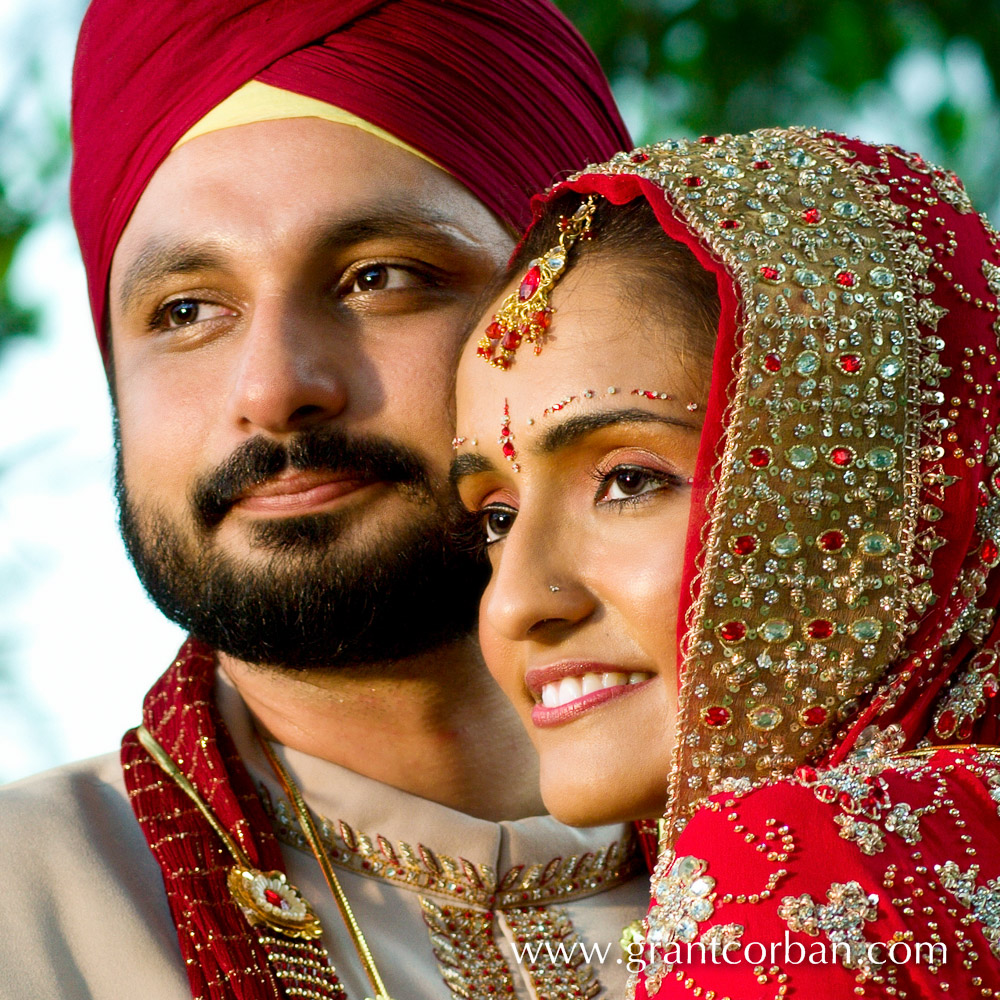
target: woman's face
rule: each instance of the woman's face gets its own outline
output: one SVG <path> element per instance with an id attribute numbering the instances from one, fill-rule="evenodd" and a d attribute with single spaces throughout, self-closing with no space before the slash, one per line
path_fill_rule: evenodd
<path id="1" fill-rule="evenodd" d="M 476 356 L 476 336 L 464 348 L 457 375 L 457 478 L 463 505 L 479 514 L 493 572 L 481 604 L 480 639 L 488 667 L 519 712 L 540 754 L 541 794 L 550 811 L 565 822 L 582 826 L 661 815 L 673 742 L 677 687 L 677 617 L 692 478 L 698 449 L 708 360 L 685 357 L 678 346 L 687 340 L 679 324 L 642 305 L 642 296 L 625 294 L 619 276 L 627 265 L 597 257 L 574 264 L 552 293 L 553 320 L 539 357 L 523 344 L 508 372 L 497 370 Z M 476 329 L 485 327 L 501 296 Z"/>

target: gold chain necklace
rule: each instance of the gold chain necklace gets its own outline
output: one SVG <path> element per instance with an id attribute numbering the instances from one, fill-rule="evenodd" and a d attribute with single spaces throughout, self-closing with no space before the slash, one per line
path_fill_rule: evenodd
<path id="1" fill-rule="evenodd" d="M 297 888 L 279 871 L 263 872 L 255 867 L 244 850 L 224 827 L 177 764 L 143 724 L 136 729 L 137 739 L 161 768 L 191 800 L 218 836 L 236 863 L 228 872 L 226 887 L 252 927 L 264 926 L 292 938 L 315 940 L 323 932 L 319 919 Z M 376 966 L 367 942 L 334 871 L 310 813 L 298 788 L 265 739 L 256 733 L 259 742 L 291 801 L 300 825 L 335 899 L 354 946 L 374 991 L 374 997 L 365 1000 L 391 1000 Z"/>
<path id="2" fill-rule="evenodd" d="M 336 902 L 362 964 L 375 993 L 374 997 L 365 1000 L 391 1000 L 365 938 L 337 876 L 309 809 L 298 787 L 288 771 L 278 758 L 270 744 L 256 729 L 255 735 L 293 806 L 300 826 Z"/>

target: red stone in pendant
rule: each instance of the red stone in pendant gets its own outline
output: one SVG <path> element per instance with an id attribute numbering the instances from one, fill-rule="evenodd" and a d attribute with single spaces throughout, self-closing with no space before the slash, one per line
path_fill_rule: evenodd
<path id="1" fill-rule="evenodd" d="M 484 358 L 489 358 L 491 353 L 491 347 L 486 345 L 480 344 L 477 348 L 477 356 Z"/>
<path id="2" fill-rule="evenodd" d="M 853 457 L 851 449 L 844 447 L 834 447 L 830 453 L 830 459 L 832 463 L 838 466 L 844 466 L 849 465 Z"/>
<path id="3" fill-rule="evenodd" d="M 845 536 L 838 530 L 832 529 L 823 533 L 817 540 L 818 547 L 825 552 L 831 552 L 838 551 L 845 545 Z"/>
<path id="4" fill-rule="evenodd" d="M 756 551 L 758 544 L 757 538 L 752 535 L 744 535 L 736 537 L 732 543 L 733 550 L 737 555 L 744 556 L 749 555 Z"/>
<path id="5" fill-rule="evenodd" d="M 962 718 L 957 727 L 956 732 L 956 736 L 962 740 L 966 740 L 971 736 L 973 728 L 973 718 L 967 715 Z"/>
<path id="6" fill-rule="evenodd" d="M 812 207 L 802 211 L 802 218 L 805 223 L 810 224 L 817 224 L 821 219 L 821 214 L 819 208 Z"/>
<path id="7" fill-rule="evenodd" d="M 809 727 L 813 727 L 821 725 L 826 721 L 828 714 L 827 709 L 820 705 L 814 705 L 802 711 L 800 715 L 800 720 L 802 724 Z"/>
<path id="8" fill-rule="evenodd" d="M 518 348 L 522 340 L 521 333 L 515 330 L 509 330 L 504 335 L 501 341 L 501 348 L 512 351 Z"/>
<path id="9" fill-rule="evenodd" d="M 541 272 L 539 267 L 536 265 L 531 267 L 525 275 L 519 288 L 518 297 L 520 301 L 525 301 L 531 298 L 538 289 L 541 277 Z"/>
<path id="10" fill-rule="evenodd" d="M 772 353 L 765 356 L 763 366 L 768 372 L 777 373 L 781 368 L 781 361 L 780 357 Z"/>
<path id="11" fill-rule="evenodd" d="M 825 639 L 830 637 L 833 633 L 833 622 L 823 619 L 815 619 L 806 625 L 806 630 L 809 637 L 813 639 Z"/>
<path id="12" fill-rule="evenodd" d="M 855 275 L 849 271 L 840 271 L 835 277 L 836 283 L 840 286 L 846 288 L 850 288 L 855 286 L 857 280 Z"/>
<path id="13" fill-rule="evenodd" d="M 514 456 L 515 452 L 515 448 L 513 444 L 509 441 L 505 441 L 502 446 L 502 450 L 505 457 L 510 458 Z"/>
<path id="14" fill-rule="evenodd" d="M 713 728 L 722 728 L 728 725 L 731 718 L 731 714 L 729 710 L 722 706 L 710 706 L 703 711 L 702 718 L 706 726 Z"/>
<path id="15" fill-rule="evenodd" d="M 761 276 L 767 280 L 772 281 L 778 280 L 780 273 L 779 269 L 770 265 L 761 265 L 759 269 Z"/>
<path id="16" fill-rule="evenodd" d="M 762 447 L 758 447 L 750 450 L 748 457 L 749 463 L 756 468 L 763 468 L 770 464 L 771 456 L 768 449 Z"/>
<path id="17" fill-rule="evenodd" d="M 283 908 L 284 900 L 282 896 L 274 890 L 268 888 L 265 889 L 263 894 L 266 901 L 273 906 L 280 909 Z"/>
<path id="18" fill-rule="evenodd" d="M 690 175 L 685 177 L 684 177 L 682 182 L 689 187 L 699 187 L 703 185 L 704 181 L 702 177 L 695 175 Z"/>
<path id="19" fill-rule="evenodd" d="M 747 629 L 744 623 L 737 621 L 732 621 L 719 626 L 718 633 L 726 641 L 731 643 L 740 641 L 745 637 Z"/>
<path id="20" fill-rule="evenodd" d="M 1000 555 L 997 544 L 991 539 L 986 539 L 980 550 L 980 555 L 984 563 L 991 565 L 995 563 Z"/>
<path id="21" fill-rule="evenodd" d="M 843 354 L 838 360 L 840 366 L 843 372 L 849 375 L 856 374 L 861 371 L 863 363 L 861 357 L 855 354 Z"/>
<path id="22" fill-rule="evenodd" d="M 551 320 L 551 309 L 544 309 L 534 313 L 531 319 L 532 323 L 538 328 L 544 331 L 549 327 Z"/>

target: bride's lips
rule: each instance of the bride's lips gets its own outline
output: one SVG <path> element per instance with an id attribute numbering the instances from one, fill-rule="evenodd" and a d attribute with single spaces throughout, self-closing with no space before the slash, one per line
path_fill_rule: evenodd
<path id="1" fill-rule="evenodd" d="M 569 721 L 590 710 L 609 701 L 629 694 L 644 686 L 654 675 L 649 671 L 631 669 L 620 665 L 592 662 L 568 661 L 528 670 L 525 676 L 525 684 L 536 701 L 531 714 L 533 723 L 539 727 L 555 726 Z"/>
<path id="2" fill-rule="evenodd" d="M 365 478 L 353 471 L 338 472 L 319 472 L 294 471 L 281 474 L 243 492 L 233 504 L 233 509 L 263 515 L 288 516 L 314 512 L 332 505 L 338 501 L 367 487 L 377 485 L 378 481 Z"/>

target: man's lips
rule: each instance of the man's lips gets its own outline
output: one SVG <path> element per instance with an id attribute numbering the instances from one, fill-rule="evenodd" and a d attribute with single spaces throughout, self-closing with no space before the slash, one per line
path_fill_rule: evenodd
<path id="1" fill-rule="evenodd" d="M 545 667 L 529 669 L 525 676 L 525 684 L 536 700 L 532 713 L 532 719 L 536 726 L 543 727 L 557 725 L 570 720 L 591 709 L 608 701 L 632 692 L 653 678 L 653 673 L 645 670 L 635 670 L 615 664 L 573 661 L 554 664 Z"/>
<path id="2" fill-rule="evenodd" d="M 246 490 L 234 501 L 232 508 L 258 514 L 272 514 L 286 516 L 312 511 L 326 506 L 377 482 L 352 471 L 340 473 L 294 471 L 282 474 Z"/>

